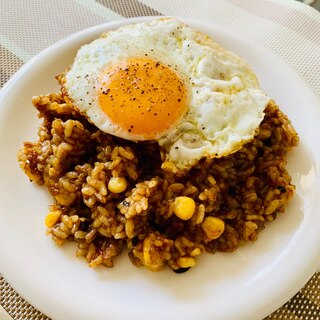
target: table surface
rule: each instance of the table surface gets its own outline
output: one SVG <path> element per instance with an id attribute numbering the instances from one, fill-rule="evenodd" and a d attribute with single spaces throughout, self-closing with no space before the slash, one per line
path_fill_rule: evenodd
<path id="1" fill-rule="evenodd" d="M 162 1 L 154 0 L 53 0 L 49 1 L 33 0 L 0 0 L 0 89 L 9 78 L 27 61 L 39 52 L 57 41 L 73 33 L 94 25 L 123 18 L 142 16 L 174 15 L 191 18 L 206 22 L 210 22 L 241 34 L 263 45 L 281 57 L 300 73 L 316 93 L 320 94 L 320 13 L 311 7 L 301 3 L 309 1 L 279 0 L 211 0 L 166 0 Z M 317 272 L 301 290 L 289 301 L 282 307 L 265 319 L 297 319 L 320 320 L 320 272 Z M 10 319 L 6 312 L 14 319 L 44 320 L 49 318 L 34 308 L 16 292 L 15 292 L 0 274 L 0 320 Z M 316 0 L 311 4 L 320 11 L 320 0 Z"/>

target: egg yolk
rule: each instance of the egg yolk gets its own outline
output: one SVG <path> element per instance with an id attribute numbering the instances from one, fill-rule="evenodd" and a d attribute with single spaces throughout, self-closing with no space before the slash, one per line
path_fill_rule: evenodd
<path id="1" fill-rule="evenodd" d="M 181 79 L 170 67 L 144 56 L 143 58 L 133 58 L 122 60 L 115 65 L 108 67 L 100 77 L 99 96 L 99 103 L 101 108 L 110 119 L 112 123 L 118 125 L 129 133 L 142 136 L 145 140 L 149 140 L 153 139 L 158 135 L 165 132 L 186 112 L 187 106 L 187 98 L 185 85 Z"/>

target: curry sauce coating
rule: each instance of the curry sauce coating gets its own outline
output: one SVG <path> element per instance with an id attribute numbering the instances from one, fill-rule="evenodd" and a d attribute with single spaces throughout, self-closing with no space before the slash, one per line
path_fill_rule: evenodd
<path id="1" fill-rule="evenodd" d="M 232 252 L 243 242 L 256 240 L 260 231 L 281 212 L 292 197 L 295 188 L 286 169 L 286 154 L 299 143 L 298 137 L 290 122 L 273 101 L 268 104 L 263 121 L 255 138 L 234 154 L 218 159 L 202 159 L 182 178 L 161 169 L 161 150 L 156 143 L 134 143 L 105 134 L 90 124 L 74 109 L 63 94 L 34 97 L 33 102 L 44 121 L 38 132 L 39 139 L 35 142 L 26 142 L 18 155 L 20 165 L 31 180 L 46 187 L 53 196 L 53 201 L 46 219 L 47 232 L 57 244 L 61 245 L 67 241 L 74 241 L 78 244 L 77 256 L 83 256 L 91 267 L 102 265 L 109 267 L 113 266 L 115 256 L 120 254 L 124 245 L 130 249 L 129 258 L 135 266 L 144 266 L 153 271 L 159 271 L 166 265 L 178 272 L 183 272 L 194 266 L 199 255 L 205 252 Z M 195 202 L 195 211 L 191 219 L 182 220 L 173 212 L 176 197 L 188 197 Z M 212 239 L 204 225 L 206 221 L 214 221 L 213 217 L 223 222 L 224 230 L 216 239 Z M 111 180 L 119 177 L 125 179 L 127 184 L 125 192 L 112 192 L 107 188 Z"/>

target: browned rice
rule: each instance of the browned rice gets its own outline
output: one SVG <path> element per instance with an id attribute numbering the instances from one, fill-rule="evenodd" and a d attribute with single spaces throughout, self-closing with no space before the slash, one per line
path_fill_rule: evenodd
<path id="1" fill-rule="evenodd" d="M 102 265 L 112 268 L 115 255 L 119 255 L 124 246 L 128 246 L 130 259 L 135 266 L 143 265 L 153 271 L 161 270 L 167 263 L 175 272 L 183 272 L 188 269 L 181 267 L 181 259 L 191 259 L 195 262 L 196 256 L 204 252 L 230 252 L 236 250 L 242 241 L 255 241 L 259 232 L 265 227 L 266 223 L 275 220 L 278 213 L 283 212 L 285 206 L 292 197 L 295 188 L 285 167 L 287 152 L 294 146 L 298 146 L 298 136 L 288 119 L 271 100 L 265 111 L 265 117 L 255 138 L 235 154 L 219 159 L 202 159 L 185 177 L 178 177 L 161 169 L 161 151 L 156 143 L 148 142 L 135 143 L 114 137 L 99 130 L 88 122 L 84 117 L 77 113 L 63 94 L 50 94 L 45 96 L 33 97 L 33 103 L 44 120 L 38 131 L 39 140 L 35 142 L 26 142 L 18 154 L 20 166 L 32 181 L 46 186 L 53 197 L 54 201 L 49 210 L 60 212 L 60 218 L 47 232 L 58 245 L 64 244 L 67 240 L 76 242 L 78 246 L 76 256 L 83 256 L 91 267 Z M 172 205 L 174 198 L 181 195 L 192 197 L 196 204 L 196 211 L 191 220 L 183 221 L 173 214 Z M 215 216 L 225 221 L 225 231 L 218 239 L 209 241 L 200 225 L 206 216 Z M 107 185 L 110 177 L 125 177 L 129 183 L 126 193 L 117 194 L 109 192 Z"/>

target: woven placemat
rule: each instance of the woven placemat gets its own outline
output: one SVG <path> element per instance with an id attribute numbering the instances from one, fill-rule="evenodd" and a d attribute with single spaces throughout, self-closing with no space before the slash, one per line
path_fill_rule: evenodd
<path id="1" fill-rule="evenodd" d="M 294 0 L 266 0 L 262 1 L 250 0 L 201 0 L 197 1 L 189 0 L 165 1 L 151 0 L 71 0 L 67 1 L 61 0 L 42 1 L 38 0 L 0 0 L 0 87 L 29 59 L 46 47 L 68 35 L 88 27 L 108 21 L 129 17 L 153 15 L 178 15 L 215 23 L 231 30 L 241 33 L 275 52 L 299 71 L 319 95 L 320 93 L 320 31 L 320 14 L 314 10 Z M 295 319 L 320 320 L 320 274 L 318 271 L 301 290 L 290 301 L 265 319 Z M 50 319 L 33 307 L 16 292 L 0 274 L 0 304 L 14 320 L 45 320 Z"/>

